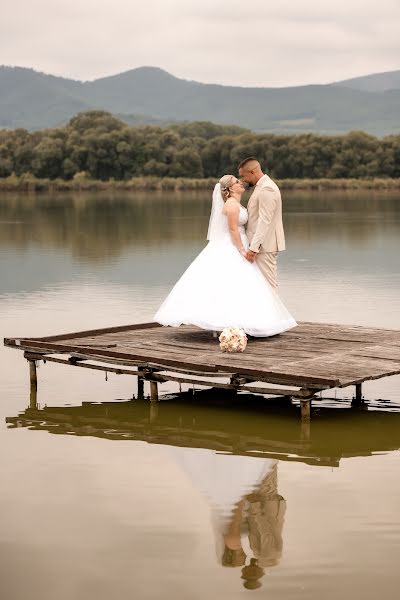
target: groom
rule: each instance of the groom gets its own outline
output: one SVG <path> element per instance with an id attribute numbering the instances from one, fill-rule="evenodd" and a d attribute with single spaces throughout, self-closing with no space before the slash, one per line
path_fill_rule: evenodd
<path id="1" fill-rule="evenodd" d="M 238 167 L 240 179 L 255 188 L 248 202 L 247 208 L 248 212 L 248 221 L 246 231 L 250 245 L 246 258 L 251 262 L 255 261 L 266 279 L 276 292 L 278 287 L 277 278 L 277 256 L 279 251 L 285 250 L 285 242 L 282 219 L 282 204 L 280 190 L 273 180 L 263 172 L 257 158 L 249 157 L 240 162 Z"/>

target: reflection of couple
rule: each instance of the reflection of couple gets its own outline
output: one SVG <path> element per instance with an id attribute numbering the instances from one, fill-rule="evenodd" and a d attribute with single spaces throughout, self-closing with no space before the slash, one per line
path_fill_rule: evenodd
<path id="1" fill-rule="evenodd" d="M 242 577 L 245 588 L 254 589 L 261 586 L 259 580 L 264 574 L 264 568 L 278 565 L 281 557 L 283 544 L 282 532 L 286 507 L 286 502 L 277 492 L 277 466 L 276 461 L 271 461 L 271 469 L 256 489 L 251 493 L 245 496 L 237 503 L 231 519 L 224 531 L 224 551 L 221 561 L 224 566 L 243 566 L 246 561 L 246 554 L 243 548 L 243 535 L 247 533 L 252 556 L 250 563 L 242 568 Z"/>
<path id="2" fill-rule="evenodd" d="M 242 577 L 246 588 L 254 589 L 261 586 L 259 579 L 264 575 L 264 568 L 274 566 L 279 563 L 282 552 L 282 531 L 286 506 L 286 501 L 278 494 L 277 471 L 277 460 L 222 454 L 211 450 L 188 448 L 170 448 L 175 460 L 188 476 L 196 488 L 207 497 L 211 511 L 211 519 L 215 537 L 217 559 L 225 567 L 242 567 Z"/>
<path id="3" fill-rule="evenodd" d="M 155 321 L 164 325 L 177 326 L 184 324 L 196 325 L 204 329 L 218 331 L 231 326 L 243 328 L 250 335 L 262 337 L 275 335 L 296 326 L 295 321 L 284 306 L 277 293 L 277 252 L 286 249 L 282 221 L 282 206 L 279 188 L 261 169 L 259 162 L 253 158 L 247 158 L 239 164 L 240 180 L 232 175 L 225 175 L 215 186 L 206 247 L 191 264 L 177 283 L 154 317 Z M 249 200 L 247 210 L 240 204 L 244 188 L 242 181 L 255 187 Z"/>

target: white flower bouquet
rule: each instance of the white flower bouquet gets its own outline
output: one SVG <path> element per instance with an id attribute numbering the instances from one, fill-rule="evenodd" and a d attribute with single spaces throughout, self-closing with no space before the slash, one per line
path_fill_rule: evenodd
<path id="1" fill-rule="evenodd" d="M 219 336 L 220 348 L 223 352 L 242 352 L 245 350 L 247 343 L 247 337 L 243 329 L 241 329 L 234 327 L 228 327 L 230 328 L 225 328 Z"/>

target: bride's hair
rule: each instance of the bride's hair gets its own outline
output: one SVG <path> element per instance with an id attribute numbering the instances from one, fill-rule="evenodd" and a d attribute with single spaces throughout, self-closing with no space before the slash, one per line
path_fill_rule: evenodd
<path id="1" fill-rule="evenodd" d="M 221 192 L 224 202 L 230 197 L 230 188 L 233 184 L 237 182 L 237 178 L 233 175 L 227 174 L 222 177 L 219 181 L 221 188 Z"/>

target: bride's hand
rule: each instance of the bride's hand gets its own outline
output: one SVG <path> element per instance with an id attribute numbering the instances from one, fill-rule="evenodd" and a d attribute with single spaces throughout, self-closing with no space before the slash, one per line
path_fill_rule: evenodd
<path id="1" fill-rule="evenodd" d="M 250 250 L 249 249 L 246 253 L 246 257 L 249 262 L 254 263 L 257 255 L 257 253 Z"/>

